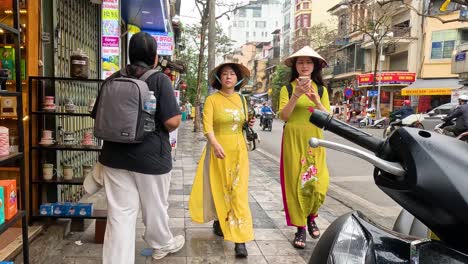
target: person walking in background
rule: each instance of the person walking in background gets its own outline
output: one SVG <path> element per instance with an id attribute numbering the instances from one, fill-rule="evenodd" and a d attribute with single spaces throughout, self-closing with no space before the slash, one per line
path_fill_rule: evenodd
<path id="1" fill-rule="evenodd" d="M 213 227 L 215 234 L 235 243 L 235 251 L 236 257 L 244 258 L 248 255 L 245 243 L 254 239 L 252 218 L 248 201 L 248 190 L 249 164 L 247 148 L 242 129 L 244 123 L 248 118 L 244 109 L 248 110 L 246 100 L 237 92 L 247 83 L 250 76 L 249 70 L 244 65 L 233 63 L 226 63 L 218 66 L 209 74 L 210 85 L 219 91 L 206 98 L 203 109 L 203 121 L 204 133 L 208 140 L 199 162 L 189 201 L 189 209 L 192 220 L 198 223 L 204 223 L 214 220 Z M 249 126 L 253 126 L 255 122 L 254 116 L 249 122 Z"/>
<path id="2" fill-rule="evenodd" d="M 284 127 L 280 164 L 280 172 L 283 201 L 287 225 L 298 227 L 293 243 L 294 247 L 302 249 L 306 246 L 306 225 L 310 235 L 314 238 L 319 238 L 320 231 L 315 221 L 320 207 L 324 202 L 329 183 L 329 175 L 326 162 L 325 149 L 321 148 L 314 149 L 309 146 L 308 142 L 311 137 L 323 139 L 323 131 L 309 122 L 310 112 L 314 108 L 323 111 L 330 112 L 330 105 L 327 90 L 323 85 L 321 71 L 326 65 L 326 61 L 308 45 L 286 59 L 285 64 L 292 69 L 290 84 L 292 88 L 290 93 L 287 87 L 283 86 L 280 92 L 280 101 L 279 105 L 280 117 L 286 123 Z"/>
<path id="3" fill-rule="evenodd" d="M 146 80 L 149 90 L 154 92 L 157 99 L 157 109 L 155 113 L 155 124 L 157 133 L 151 133 L 146 135 L 142 143 L 129 144 L 104 141 L 99 161 L 102 165 L 101 173 L 103 177 L 108 207 L 108 215 L 103 250 L 103 264 L 127 264 L 135 262 L 135 238 L 137 217 L 141 206 L 143 221 L 146 229 L 143 238 L 148 245 L 154 249 L 152 257 L 156 259 L 160 259 L 171 253 L 177 252 L 184 246 L 185 240 L 182 235 L 174 237 L 169 227 L 168 202 L 172 166 L 171 147 L 169 140 L 169 132 L 174 130 L 180 125 L 181 115 L 173 90 L 171 82 L 166 75 L 156 73 L 149 76 Z M 109 77 L 106 81 L 124 75 L 138 79 L 149 70 L 154 68 L 158 65 L 157 44 L 151 35 L 140 32 L 132 36 L 129 45 L 129 53 L 130 65 Z M 99 96 L 92 112 L 92 117 L 96 118 L 97 109 L 100 99 Z"/>
<path id="4" fill-rule="evenodd" d="M 187 115 L 187 119 L 189 120 L 193 118 L 192 113 L 192 103 L 191 105 L 190 101 L 187 100 L 185 106 L 186 104 Z"/>

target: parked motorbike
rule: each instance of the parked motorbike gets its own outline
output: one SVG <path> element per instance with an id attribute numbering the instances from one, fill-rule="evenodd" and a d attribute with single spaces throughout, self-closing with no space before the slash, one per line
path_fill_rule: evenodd
<path id="1" fill-rule="evenodd" d="M 272 131 L 272 127 L 274 116 L 274 114 L 272 113 L 264 113 L 262 117 L 262 121 L 260 125 L 261 126 L 263 131 L 267 129 L 271 132 Z"/>
<path id="2" fill-rule="evenodd" d="M 390 115 L 390 121 L 388 125 L 384 127 L 383 133 L 383 137 L 385 138 L 389 136 L 392 132 L 401 127 L 412 127 L 422 129 L 424 129 L 424 125 L 422 123 L 423 119 L 424 121 L 424 116 L 421 114 L 413 114 L 411 115 L 406 117 L 402 119 L 401 120 L 401 115 Z"/>
<path id="3" fill-rule="evenodd" d="M 361 128 L 367 127 L 370 128 L 382 128 L 384 127 L 386 123 L 386 119 L 385 117 L 377 119 L 378 120 L 375 119 L 376 115 L 376 111 L 374 108 L 371 108 L 367 109 L 366 115 L 363 119 L 359 120 L 358 125 Z"/>
<path id="4" fill-rule="evenodd" d="M 393 132 L 387 139 L 383 140 L 333 118 L 326 113 L 315 110 L 310 118 L 310 122 L 319 127 L 330 131 L 361 146 L 372 153 L 348 146 L 314 138 L 309 142 L 312 147 L 324 147 L 334 149 L 364 159 L 375 166 L 374 181 L 379 188 L 440 238 L 440 241 L 431 240 L 427 238 L 426 232 L 417 232 L 418 221 L 408 221 L 404 211 L 392 230 L 377 225 L 360 212 L 349 213 L 340 217 L 329 226 L 318 242 L 308 263 L 329 263 L 333 264 L 350 263 L 384 263 L 388 264 L 399 263 L 468 263 L 468 197 L 466 175 L 468 168 L 468 145 L 449 137 L 416 128 L 402 127 Z"/>
<path id="5" fill-rule="evenodd" d="M 444 127 L 453 125 L 454 123 L 451 121 L 447 122 L 443 122 L 435 126 L 434 131 L 434 132 L 445 135 L 450 136 L 455 136 L 455 138 L 464 142 L 468 143 L 468 131 L 465 131 L 465 132 L 453 135 L 451 134 L 446 134 L 444 131 Z"/>

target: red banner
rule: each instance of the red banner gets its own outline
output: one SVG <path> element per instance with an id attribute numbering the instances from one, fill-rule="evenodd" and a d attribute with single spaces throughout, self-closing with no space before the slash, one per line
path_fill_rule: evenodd
<path id="1" fill-rule="evenodd" d="M 382 79 L 381 81 L 382 85 L 395 84 L 409 84 L 414 82 L 415 80 L 415 73 L 411 72 L 383 72 L 382 75 Z M 374 75 L 375 74 L 372 73 L 368 74 L 362 74 L 357 76 L 358 86 L 365 86 L 372 85 L 372 84 L 374 80 Z M 380 78 L 380 76 L 377 72 L 377 77 L 376 82 L 378 82 Z"/>

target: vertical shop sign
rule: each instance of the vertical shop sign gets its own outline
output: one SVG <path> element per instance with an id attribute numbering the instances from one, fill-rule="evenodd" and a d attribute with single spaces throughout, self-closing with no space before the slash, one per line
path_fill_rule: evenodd
<path id="1" fill-rule="evenodd" d="M 102 50 L 101 54 L 102 58 L 102 63 L 101 67 L 102 71 L 101 76 L 103 80 L 108 77 L 116 71 L 120 69 L 120 30 L 119 23 L 120 15 L 119 0 L 102 0 L 102 27 L 101 44 Z"/>

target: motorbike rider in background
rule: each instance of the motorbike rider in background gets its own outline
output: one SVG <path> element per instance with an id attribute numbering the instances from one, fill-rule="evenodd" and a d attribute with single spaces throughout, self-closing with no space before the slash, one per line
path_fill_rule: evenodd
<path id="1" fill-rule="evenodd" d="M 458 98 L 459 102 L 459 106 L 458 106 L 444 118 L 443 117 L 443 121 L 447 123 L 452 121 L 455 118 L 457 118 L 456 123 L 453 125 L 447 126 L 443 129 L 445 134 L 449 135 L 453 134 L 456 136 L 466 131 L 468 131 L 468 95 L 462 95 Z"/>
<path id="2" fill-rule="evenodd" d="M 404 100 L 403 106 L 402 108 L 398 110 L 391 114 L 394 116 L 400 115 L 401 117 L 398 119 L 403 119 L 415 113 L 412 107 L 410 106 L 411 104 L 410 100 Z"/>
<path id="3" fill-rule="evenodd" d="M 271 107 L 266 104 L 268 103 L 264 102 L 262 107 L 261 110 L 260 124 L 262 124 L 264 115 L 268 113 L 274 114 L 274 113 Z"/>

